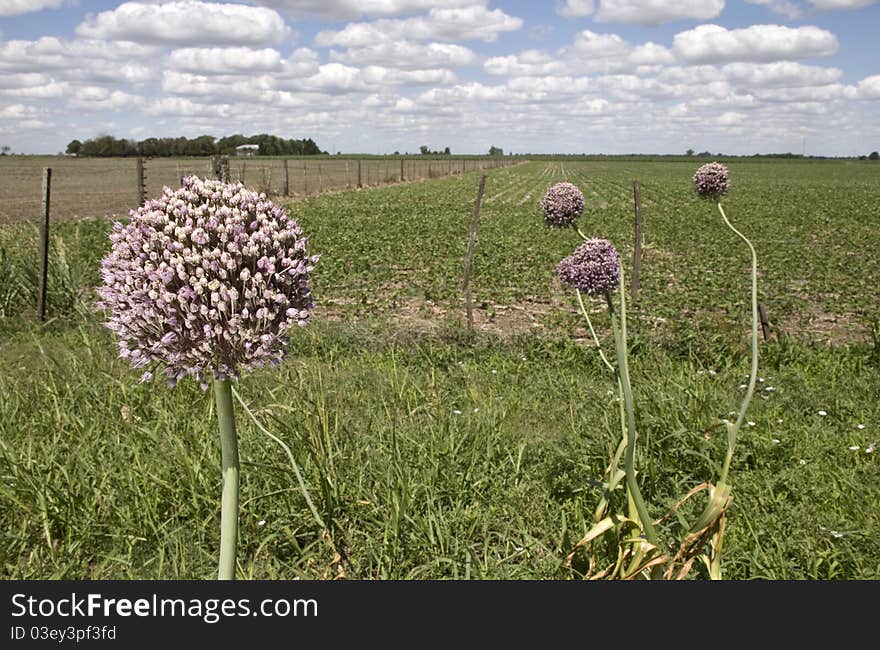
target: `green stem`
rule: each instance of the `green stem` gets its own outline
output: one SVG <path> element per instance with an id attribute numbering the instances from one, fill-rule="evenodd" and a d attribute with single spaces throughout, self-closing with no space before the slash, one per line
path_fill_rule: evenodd
<path id="1" fill-rule="evenodd" d="M 615 453 L 608 471 L 609 479 L 607 486 L 608 496 L 616 488 L 618 481 L 616 477 L 620 458 L 625 448 L 627 436 L 624 411 L 623 392 L 620 380 L 614 368 L 601 349 L 601 345 L 585 306 L 580 290 L 576 288 L 576 294 L 580 309 L 586 321 L 601 360 L 617 379 L 618 389 L 618 399 L 622 436 L 621 440 Z M 603 517 L 607 501 L 604 497 L 597 508 L 595 514 L 595 518 L 597 522 Z"/>
<path id="2" fill-rule="evenodd" d="M 618 378 L 623 391 L 627 428 L 627 443 L 625 455 L 625 471 L 627 487 L 634 503 L 647 539 L 653 545 L 659 547 L 659 543 L 657 535 L 636 481 L 634 464 L 635 460 L 634 456 L 637 437 L 634 414 L 634 403 L 628 370 L 626 339 L 625 292 L 624 285 L 623 270 L 620 268 L 619 284 L 621 305 L 620 312 L 620 325 L 618 325 L 612 296 L 610 291 L 606 291 L 606 295 L 616 347 L 618 365 L 617 370 Z"/>
<path id="3" fill-rule="evenodd" d="M 751 255 L 751 305 L 752 309 L 751 356 L 751 366 L 750 377 L 746 393 L 736 421 L 733 425 L 728 425 L 728 449 L 720 477 L 719 484 L 726 484 L 738 433 L 753 395 L 756 383 L 758 363 L 758 312 L 757 289 L 757 256 L 754 248 L 750 241 L 730 223 L 719 201 L 717 206 L 726 225 L 748 245 Z"/>
<path id="4" fill-rule="evenodd" d="M 235 580 L 239 500 L 239 463 L 238 448 L 230 381 L 214 379 L 214 393 L 220 432 L 222 468 L 221 527 L 220 551 L 218 576 L 219 580 Z"/>
<path id="5" fill-rule="evenodd" d="M 580 309 L 586 321 L 599 355 L 601 359 L 613 374 L 615 372 L 614 368 L 608 360 L 601 349 L 601 344 L 592 325 L 591 320 L 585 306 L 580 290 L 576 288 L 576 294 Z"/>

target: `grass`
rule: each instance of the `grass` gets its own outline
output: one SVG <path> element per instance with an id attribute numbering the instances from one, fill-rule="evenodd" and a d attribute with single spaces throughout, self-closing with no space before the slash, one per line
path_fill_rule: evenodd
<path id="1" fill-rule="evenodd" d="M 584 566 L 563 567 L 564 558 L 591 525 L 599 478 L 620 433 L 612 381 L 581 337 L 573 298 L 552 283 L 552 266 L 576 241 L 542 229 L 534 207 L 547 186 L 564 177 L 579 179 L 586 193 L 596 190 L 587 220 L 606 236 L 622 239 L 629 225 L 628 187 L 635 172 L 642 178 L 650 227 L 640 303 L 631 324 L 631 364 L 641 438 L 640 481 L 652 514 L 659 518 L 690 486 L 716 478 L 724 450 L 723 419 L 738 406 L 748 368 L 741 310 L 747 301 L 746 274 L 722 264 L 710 242 L 724 235 L 708 207 L 688 199 L 677 164 L 549 162 L 490 173 L 474 268 L 481 329 L 472 336 L 462 329 L 457 291 L 476 176 L 317 198 L 290 206 L 323 256 L 313 279 L 321 308 L 279 369 L 249 375 L 236 386 L 260 423 L 291 446 L 327 531 L 315 524 L 284 452 L 238 409 L 242 469 L 240 578 L 424 579 L 429 578 L 555 579 L 577 577 Z M 34 325 L 29 262 L 36 239 L 34 228 L 0 229 L 0 259 L 5 277 L 0 300 L 0 574 L 5 578 L 203 579 L 215 576 L 219 529 L 220 468 L 213 400 L 190 381 L 174 389 L 137 383 L 137 374 L 115 357 L 112 337 L 88 307 L 108 227 L 99 221 L 59 226 L 55 248 L 67 254 L 51 268 L 50 323 Z M 731 469 L 734 497 L 725 546 L 724 576 L 733 579 L 876 579 L 880 574 L 876 451 L 880 413 L 880 362 L 877 345 L 862 329 L 833 344 L 791 332 L 762 345 L 759 387 Z M 727 213 L 757 242 L 763 289 L 775 273 L 801 277 L 806 291 L 834 283 L 847 311 L 877 309 L 868 282 L 841 283 L 839 278 L 877 263 L 847 205 L 835 209 L 837 246 L 862 252 L 839 266 L 806 249 L 794 270 L 767 253 L 767 239 L 786 231 L 793 239 L 812 235 L 819 227 L 792 228 L 789 218 L 731 196 Z M 771 169 L 747 168 L 733 180 L 769 196 L 769 185 L 811 186 L 836 169 L 762 162 Z M 710 268 L 718 279 L 669 292 L 668 268 L 689 279 Z M 767 299 L 782 322 L 797 322 L 800 306 Z M 847 201 L 863 196 L 861 172 L 848 172 Z M 513 321 L 512 306 L 525 304 L 535 320 Z M 832 207 L 830 185 L 806 196 Z M 729 314 L 719 315 L 712 301 L 723 294 L 730 301 Z M 675 267 L 663 267 L 661 250 L 679 256 Z M 696 503 L 687 505 L 681 517 L 693 520 Z M 659 311 L 668 321 L 661 327 L 650 319 Z"/>

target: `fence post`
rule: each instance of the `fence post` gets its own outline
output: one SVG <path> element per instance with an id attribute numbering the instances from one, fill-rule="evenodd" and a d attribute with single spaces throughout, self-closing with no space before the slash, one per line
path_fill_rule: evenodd
<path id="1" fill-rule="evenodd" d="M 362 170 L 361 161 L 360 159 L 356 162 L 358 162 L 357 169 L 357 188 L 361 188 L 363 187 L 362 182 Z"/>
<path id="2" fill-rule="evenodd" d="M 144 161 L 142 157 L 138 157 L 136 160 L 136 181 L 138 202 L 138 206 L 142 206 L 145 202 L 146 196 L 144 166 Z M 51 174 L 51 170 L 49 170 L 50 176 Z"/>
<path id="3" fill-rule="evenodd" d="M 761 323 L 763 338 L 766 341 L 769 337 L 770 328 L 770 324 L 767 317 L 766 308 L 763 303 L 758 303 L 759 315 Z"/>
<path id="4" fill-rule="evenodd" d="M 472 297 L 469 284 L 480 213 L 481 202 L 484 191 L 485 183 L 485 175 L 481 175 L 479 182 L 472 219 L 469 232 L 467 250 L 463 275 L 463 288 L 465 293 L 466 311 L 468 330 L 473 331 Z"/>
<path id="5" fill-rule="evenodd" d="M 404 167 L 404 160 L 402 157 L 400 160 L 400 182 L 404 182 L 405 180 Z"/>
<path id="6" fill-rule="evenodd" d="M 52 169 L 47 167 L 43 169 L 42 191 L 40 269 L 37 306 L 38 320 L 44 323 L 46 310 L 47 294 L 48 257 L 49 241 L 50 209 L 51 181 Z"/>
<path id="7" fill-rule="evenodd" d="M 283 187 L 283 196 L 290 196 L 289 181 L 289 176 L 288 159 L 285 158 L 283 161 L 283 177 L 282 181 Z"/>

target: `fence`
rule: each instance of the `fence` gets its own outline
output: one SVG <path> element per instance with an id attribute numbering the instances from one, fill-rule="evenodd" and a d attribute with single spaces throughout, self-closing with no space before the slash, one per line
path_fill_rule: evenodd
<path id="1" fill-rule="evenodd" d="M 204 177 L 217 177 L 213 158 L 76 158 L 57 156 L 0 156 L 0 223 L 34 221 L 40 216 L 42 169 L 52 167 L 52 221 L 83 218 L 123 217 L 144 198 L 160 195 L 164 186 L 178 187 L 182 176 L 194 174 Z M 268 158 L 231 156 L 228 160 L 230 181 L 243 181 L 248 187 L 278 197 L 298 197 L 326 192 L 448 176 L 510 165 L 519 160 L 474 157 L 441 159 L 397 158 Z"/>

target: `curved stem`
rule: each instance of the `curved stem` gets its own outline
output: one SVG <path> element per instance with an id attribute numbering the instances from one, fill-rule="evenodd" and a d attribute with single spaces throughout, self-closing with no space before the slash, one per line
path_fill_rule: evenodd
<path id="1" fill-rule="evenodd" d="M 611 372 L 615 372 L 614 368 L 608 360 L 601 349 L 601 345 L 593 327 L 588 313 L 585 307 L 581 293 L 579 289 L 576 289 L 576 295 L 582 313 L 588 325 L 588 327 L 593 338 L 596 348 L 601 359 Z"/>
<path id="2" fill-rule="evenodd" d="M 235 580 L 239 498 L 239 456 L 230 381 L 214 378 L 214 394 L 220 433 L 222 474 L 221 519 L 221 534 L 218 576 L 219 580 Z"/>
<path id="3" fill-rule="evenodd" d="M 730 223 L 719 201 L 717 206 L 726 225 L 748 245 L 751 255 L 751 304 L 752 310 L 751 355 L 751 366 L 750 377 L 746 393 L 736 421 L 733 425 L 728 425 L 728 448 L 720 478 L 719 483 L 724 484 L 726 483 L 738 433 L 753 395 L 756 383 L 758 360 L 758 315 L 757 292 L 757 256 L 754 248 L 750 241 Z"/>
<path id="4" fill-rule="evenodd" d="M 578 226 L 574 225 L 573 226 L 574 228 L 581 238 L 586 241 L 590 238 L 582 232 Z"/>
<path id="5" fill-rule="evenodd" d="M 621 299 L 620 320 L 620 325 L 618 325 L 613 299 L 610 291 L 605 291 L 616 345 L 618 367 L 617 372 L 623 393 L 626 413 L 627 435 L 627 443 L 625 455 L 625 470 L 627 487 L 634 503 L 647 539 L 652 545 L 659 546 L 657 535 L 636 481 L 634 463 L 634 455 L 637 435 L 634 414 L 634 401 L 629 376 L 627 358 L 624 283 L 623 272 L 621 268 L 619 279 L 619 286 Z"/>

